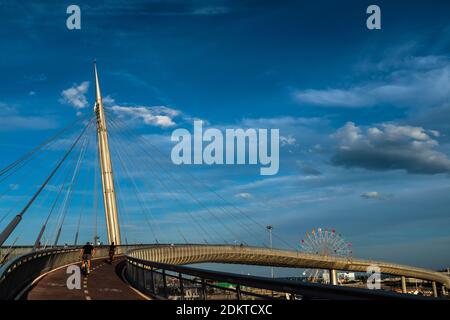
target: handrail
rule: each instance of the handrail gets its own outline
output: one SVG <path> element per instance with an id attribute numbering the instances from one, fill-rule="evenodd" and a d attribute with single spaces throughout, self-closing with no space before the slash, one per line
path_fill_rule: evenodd
<path id="1" fill-rule="evenodd" d="M 186 276 L 202 279 L 196 283 L 218 288 L 217 285 L 211 284 L 207 281 L 224 282 L 233 284 L 240 288 L 253 288 L 285 293 L 291 295 L 300 296 L 304 299 L 356 300 L 393 300 L 436 300 L 435 298 L 405 294 L 386 291 L 347 287 L 305 282 L 294 282 L 286 280 L 276 280 L 263 277 L 234 274 L 226 272 L 214 271 L 144 260 L 126 254 L 127 262 L 127 280 L 134 287 L 144 293 L 152 295 L 158 298 L 167 298 L 167 293 L 158 294 L 153 290 L 148 287 L 148 278 L 153 282 L 156 272 L 164 277 L 164 286 L 166 286 L 166 277 L 176 277 L 167 273 L 174 272 L 178 274 L 177 279 L 189 280 Z M 264 296 L 246 292 L 250 295 L 257 296 L 261 298 L 270 299 L 269 295 Z M 242 293 L 241 289 L 236 289 L 238 300 Z M 144 272 L 151 273 L 151 276 L 144 276 Z M 140 269 L 142 273 L 140 276 L 136 269 Z M 154 288 L 154 282 L 149 286 Z"/>
<path id="2" fill-rule="evenodd" d="M 7 300 L 13 299 L 30 283 L 41 274 L 56 268 L 75 261 L 79 256 L 79 249 L 75 248 L 69 249 L 56 249 L 40 250 L 19 256 L 14 259 L 7 262 L 0 270 L 0 299 Z"/>
<path id="3" fill-rule="evenodd" d="M 69 247 L 67 248 L 45 249 L 21 255 L 6 262 L 0 269 L 0 300 L 8 300 L 15 299 L 19 293 L 25 289 L 34 279 L 47 272 L 65 265 L 80 261 L 80 251 L 81 247 Z M 95 257 L 108 257 L 108 246 L 102 246 L 100 247 L 95 247 L 96 251 Z M 128 246 L 117 246 L 117 254 L 122 254 L 132 248 L 136 248 L 136 246 Z"/>
<path id="4" fill-rule="evenodd" d="M 195 245 L 173 245 L 165 245 L 142 247 L 136 250 L 128 251 L 128 256 L 144 260 L 168 264 L 181 265 L 212 262 L 217 263 L 243 264 L 299 268 L 309 268 L 333 270 L 341 270 L 359 272 L 367 272 L 368 267 L 376 266 L 380 269 L 380 273 L 385 274 L 420 279 L 439 283 L 450 289 L 450 277 L 436 271 L 392 263 L 377 261 L 338 257 L 325 256 L 295 251 L 282 250 L 238 245 L 205 245 L 201 244 Z"/>

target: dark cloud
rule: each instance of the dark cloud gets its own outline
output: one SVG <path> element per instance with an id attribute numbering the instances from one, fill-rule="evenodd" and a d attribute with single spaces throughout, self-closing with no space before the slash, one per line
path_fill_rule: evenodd
<path id="1" fill-rule="evenodd" d="M 297 161 L 297 163 L 303 173 L 307 175 L 312 175 L 316 176 L 317 175 L 321 175 L 321 172 L 311 165 L 307 163 L 301 161 Z"/>
<path id="2" fill-rule="evenodd" d="M 339 129 L 333 136 L 337 143 L 337 147 L 334 154 L 331 159 L 333 164 L 348 167 L 358 167 L 373 170 L 385 170 L 402 169 L 410 173 L 429 174 L 433 174 L 450 172 L 450 159 L 444 154 L 435 150 L 438 146 L 438 141 L 432 138 L 439 136 L 438 132 L 430 130 L 426 130 L 420 127 L 402 126 L 391 124 L 383 124 L 378 127 L 370 127 L 365 130 L 357 126 L 353 122 L 348 122 L 345 126 Z"/>

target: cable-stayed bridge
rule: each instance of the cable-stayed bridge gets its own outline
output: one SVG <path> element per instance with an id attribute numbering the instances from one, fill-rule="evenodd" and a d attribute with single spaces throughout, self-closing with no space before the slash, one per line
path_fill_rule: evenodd
<path id="1" fill-rule="evenodd" d="M 97 69 L 94 64 L 96 96 L 93 115 L 82 116 L 5 167 L 0 170 L 0 181 L 4 186 L 0 194 L 4 209 L 0 217 L 1 268 L 0 273 L 0 299 L 142 299 L 153 298 L 186 299 L 387 299 L 410 299 L 419 297 L 407 294 L 407 279 L 414 279 L 429 282 L 434 297 L 445 296 L 450 285 L 450 278 L 444 274 L 430 270 L 390 263 L 301 252 L 274 232 L 274 237 L 284 249 L 274 249 L 265 239 L 266 227 L 250 214 L 232 203 L 189 171 L 172 172 L 160 147 L 149 139 L 135 132 L 112 109 L 104 108 Z M 329 284 L 310 283 L 241 275 L 189 267 L 196 263 L 217 263 L 296 268 L 310 268 L 328 270 Z M 366 272 L 374 266 L 382 274 L 398 278 L 402 293 L 398 293 L 339 285 L 338 271 Z M 80 262 L 80 244 L 92 241 L 97 247 L 92 274 L 85 278 L 79 290 L 67 288 L 67 268 Z M 119 259 L 112 264 L 106 264 L 107 245 L 113 242 L 118 246 Z M 33 246 L 17 246 L 25 241 Z M 101 208 L 106 218 L 100 219 Z"/>

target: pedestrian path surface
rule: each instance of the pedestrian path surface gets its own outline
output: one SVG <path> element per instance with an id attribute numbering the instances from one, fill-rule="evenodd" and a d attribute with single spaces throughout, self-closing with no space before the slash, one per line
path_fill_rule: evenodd
<path id="1" fill-rule="evenodd" d="M 68 278 L 70 274 L 66 273 L 67 267 L 60 268 L 47 274 L 35 283 L 26 295 L 26 299 L 31 300 L 143 300 L 147 298 L 140 294 L 122 279 L 122 271 L 124 262 L 124 258 L 119 258 L 111 264 L 107 260 L 103 259 L 93 260 L 90 274 L 87 277 L 81 274 L 81 289 L 69 289 L 66 284 Z"/>

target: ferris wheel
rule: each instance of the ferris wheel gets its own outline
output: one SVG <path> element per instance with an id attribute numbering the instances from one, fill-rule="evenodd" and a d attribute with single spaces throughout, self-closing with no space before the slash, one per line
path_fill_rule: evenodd
<path id="1" fill-rule="evenodd" d="M 320 255 L 327 256 L 343 257 L 346 258 L 351 259 L 353 254 L 352 248 L 352 244 L 344 240 L 340 233 L 337 233 L 335 229 L 322 228 L 318 228 L 306 233 L 304 239 L 301 240 L 300 245 L 303 252 Z M 314 282 L 318 282 L 329 283 L 329 275 L 327 270 L 319 269 L 305 269 L 302 275 L 309 281 Z"/>

